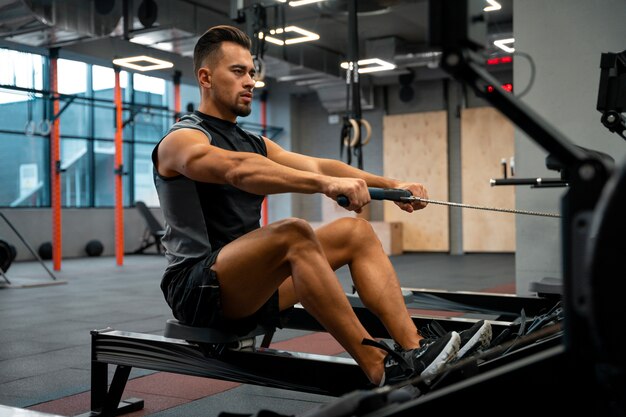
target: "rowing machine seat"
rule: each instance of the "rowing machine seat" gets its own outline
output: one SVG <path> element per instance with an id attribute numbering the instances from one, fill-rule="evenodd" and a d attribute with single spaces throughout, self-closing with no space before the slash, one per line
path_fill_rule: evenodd
<path id="1" fill-rule="evenodd" d="M 227 345 L 231 349 L 241 349 L 254 347 L 255 337 L 262 335 L 266 336 L 271 333 L 273 334 L 273 331 L 259 325 L 249 333 L 241 335 L 214 328 L 189 326 L 181 323 L 175 319 L 168 319 L 165 328 L 164 336 L 169 338 L 180 339 L 195 343 L 214 345 Z"/>

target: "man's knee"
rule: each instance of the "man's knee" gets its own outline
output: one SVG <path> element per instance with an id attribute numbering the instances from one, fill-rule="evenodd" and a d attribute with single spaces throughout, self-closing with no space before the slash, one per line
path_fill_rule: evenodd
<path id="1" fill-rule="evenodd" d="M 268 226 L 270 228 L 276 239 L 282 239 L 288 244 L 306 241 L 317 241 L 317 239 L 314 231 L 310 224 L 304 220 L 297 218 L 288 218 L 275 222 Z"/>
<path id="2" fill-rule="evenodd" d="M 334 239 L 334 245 L 340 248 L 347 250 L 352 253 L 357 253 L 371 247 L 377 247 L 381 245 L 380 241 L 370 222 L 364 219 L 345 217 L 332 222 Z"/>
<path id="3" fill-rule="evenodd" d="M 345 217 L 339 219 L 334 222 L 337 228 L 337 233 L 343 234 L 357 240 L 365 239 L 369 239 L 376 236 L 374 231 L 370 222 L 364 219 L 356 217 Z"/>
<path id="4" fill-rule="evenodd" d="M 314 253 L 323 254 L 323 250 L 315 232 L 309 223 L 301 219 L 294 218 L 290 218 L 277 222 L 272 225 L 274 238 L 277 241 L 284 247 L 287 258 L 293 261 L 310 259 Z"/>

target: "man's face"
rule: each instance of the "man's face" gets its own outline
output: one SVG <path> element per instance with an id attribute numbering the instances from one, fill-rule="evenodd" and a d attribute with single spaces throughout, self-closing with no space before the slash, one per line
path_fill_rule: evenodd
<path id="1" fill-rule="evenodd" d="M 210 94 L 215 104 L 224 110 L 230 112 L 234 116 L 247 116 L 251 113 L 252 93 L 255 81 L 254 79 L 255 69 L 252 57 L 249 51 L 245 48 L 237 44 L 230 42 L 224 42 L 221 46 L 221 58 L 217 60 L 211 71 L 211 85 Z"/>

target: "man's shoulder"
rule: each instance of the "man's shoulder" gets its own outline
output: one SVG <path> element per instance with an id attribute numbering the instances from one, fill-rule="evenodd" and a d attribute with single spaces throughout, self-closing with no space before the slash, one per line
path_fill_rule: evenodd
<path id="1" fill-rule="evenodd" d="M 172 125 L 164 137 L 168 136 L 183 129 L 189 129 L 202 132 L 206 136 L 211 140 L 211 135 L 210 133 L 203 124 L 203 120 L 198 116 L 192 113 L 183 116 L 176 122 Z"/>
<path id="2" fill-rule="evenodd" d="M 179 128 L 183 128 L 193 126 L 200 126 L 203 121 L 199 116 L 193 113 L 189 113 L 184 115 L 177 121 L 172 125 L 171 129 Z"/>

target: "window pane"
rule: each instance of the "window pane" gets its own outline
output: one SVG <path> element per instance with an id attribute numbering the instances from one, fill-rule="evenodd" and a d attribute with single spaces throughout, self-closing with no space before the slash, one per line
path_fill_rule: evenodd
<path id="1" fill-rule="evenodd" d="M 0 104 L 0 122 L 3 130 L 13 131 L 20 134 L 31 135 L 48 134 L 49 130 L 48 120 L 44 118 L 44 107 L 48 101 L 43 99 L 39 94 L 33 94 L 20 92 L 13 90 L 3 90 L 6 97 L 11 96 L 15 98 Z M 17 99 L 18 96 L 24 97 L 24 100 Z"/>
<path id="2" fill-rule="evenodd" d="M 89 137 L 91 132 L 90 125 L 90 110 L 91 104 L 87 103 L 79 102 L 74 101 L 67 106 L 61 115 L 60 120 L 60 130 L 61 136 L 70 136 Z M 62 100 L 60 102 L 60 110 L 67 103 Z"/>
<path id="3" fill-rule="evenodd" d="M 7 207 L 36 207 L 49 206 L 49 175 L 48 152 L 48 140 L 37 136 L 31 137 L 15 134 L 0 133 L 0 171 L 3 179 L 0 183 L 0 206 Z"/>
<path id="4" fill-rule="evenodd" d="M 80 100 L 70 102 L 66 99 L 61 99 L 59 103 L 59 110 L 62 111 L 60 118 L 60 130 L 62 136 L 81 136 L 86 137 L 90 135 L 89 116 L 90 103 Z M 87 94 L 87 73 L 88 67 L 86 63 L 63 59 L 58 59 L 58 89 L 59 93 L 64 94 L 81 96 L 85 97 Z"/>
<path id="5" fill-rule="evenodd" d="M 94 65 L 92 67 L 92 87 L 94 92 L 94 96 L 98 98 L 108 99 L 112 102 L 114 98 L 113 90 L 115 85 L 114 70 L 111 68 Z M 128 79 L 128 73 L 125 71 L 120 71 L 120 84 L 122 91 L 122 97 L 124 97 L 124 90 L 127 89 Z"/>
<path id="6" fill-rule="evenodd" d="M 61 175 L 61 201 L 63 206 L 70 207 L 88 207 L 90 204 L 89 197 L 91 189 L 91 164 L 88 141 L 81 139 L 68 139 L 66 138 L 61 140 L 61 167 L 64 171 Z"/>
<path id="7" fill-rule="evenodd" d="M 116 115 L 114 107 L 100 106 L 94 109 L 94 137 L 100 139 L 107 139 L 114 140 L 116 132 Z M 122 136 L 124 140 L 130 140 L 132 137 L 132 128 L 131 124 L 127 124 L 123 129 Z M 122 111 L 122 120 L 123 122 L 127 121 L 130 116 L 130 111 Z"/>
<path id="8" fill-rule="evenodd" d="M 0 84 L 41 90 L 43 87 L 43 56 L 21 52 L 5 49 L 0 49 Z M 29 96 L 21 94 L 10 94 L 4 90 L 0 92 L 0 103 L 8 103 L 18 101 L 27 101 Z"/>
<path id="9" fill-rule="evenodd" d="M 94 205 L 97 207 L 112 207 L 115 203 L 115 175 L 114 171 L 115 167 L 115 146 L 114 141 L 98 140 L 94 142 L 94 155 L 95 165 L 94 169 L 95 189 L 94 197 L 95 197 Z M 130 200 L 129 175 L 123 176 L 123 205 L 128 207 Z M 123 151 L 123 164 L 126 172 L 130 166 L 130 145 L 124 142 Z"/>
<path id="10" fill-rule="evenodd" d="M 151 153 L 153 149 L 153 145 L 135 144 L 134 174 L 135 180 L 135 187 L 134 191 L 135 197 L 135 201 L 143 201 L 147 206 L 157 207 L 159 206 L 159 202 L 153 180 Z"/>
<path id="11" fill-rule="evenodd" d="M 135 141 L 155 143 L 160 140 L 173 121 L 173 114 L 168 109 L 168 99 L 167 88 L 171 83 L 159 78 L 152 77 L 140 74 L 134 74 L 134 101 L 138 106 L 138 112 L 134 119 L 134 137 Z"/>
<path id="12" fill-rule="evenodd" d="M 87 64 L 81 62 L 63 59 L 58 59 L 57 63 L 58 81 L 58 92 L 62 94 L 85 94 L 87 91 Z"/>
<path id="13" fill-rule="evenodd" d="M 185 114 L 188 113 L 189 108 L 197 109 L 199 104 L 200 96 L 199 87 L 196 85 L 181 84 L 180 88 L 181 100 L 181 113 Z"/>
<path id="14" fill-rule="evenodd" d="M 94 203 L 96 207 L 109 206 L 114 206 L 114 164 L 115 146 L 113 141 L 102 141 L 98 140 L 94 142 L 94 161 L 95 165 L 94 169 L 95 187 L 95 199 Z"/>
<path id="15" fill-rule="evenodd" d="M 95 137 L 98 138 L 103 139 L 107 138 L 112 140 L 115 136 L 116 127 L 115 126 L 115 107 L 99 106 L 94 109 L 94 127 Z"/>
<path id="16" fill-rule="evenodd" d="M 141 112 L 135 116 L 134 131 L 135 141 L 142 142 L 157 143 L 162 138 L 173 122 L 173 117 L 168 112 L 151 110 L 145 112 Z"/>

